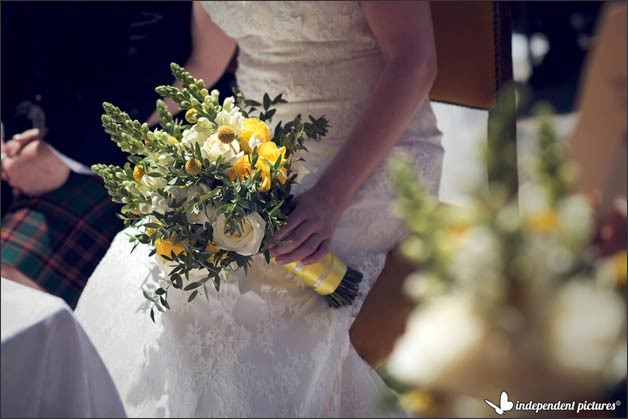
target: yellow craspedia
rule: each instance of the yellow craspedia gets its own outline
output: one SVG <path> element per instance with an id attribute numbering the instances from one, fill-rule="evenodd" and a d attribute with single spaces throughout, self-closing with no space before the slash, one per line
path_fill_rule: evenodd
<path id="1" fill-rule="evenodd" d="M 251 166 L 249 156 L 245 155 L 237 159 L 227 171 L 228 178 L 232 181 L 238 179 L 242 181 L 251 174 Z"/>
<path id="2" fill-rule="evenodd" d="M 133 177 L 135 181 L 139 183 L 142 179 L 145 173 L 145 169 L 141 166 L 138 165 L 134 167 L 133 172 Z"/>
<path id="3" fill-rule="evenodd" d="M 558 227 L 559 217 L 556 211 L 552 210 L 548 210 L 532 215 L 527 218 L 525 224 L 528 228 L 536 232 L 547 233 L 553 231 Z"/>
<path id="4" fill-rule="evenodd" d="M 187 173 L 192 176 L 196 176 L 201 173 L 202 164 L 201 163 L 198 159 L 194 158 L 193 158 L 186 161 L 185 168 L 186 173 Z"/>
<path id="5" fill-rule="evenodd" d="M 174 144 L 178 144 L 179 142 L 179 141 L 176 137 L 172 136 L 168 137 L 170 138 L 170 141 Z"/>
<path id="6" fill-rule="evenodd" d="M 197 122 L 198 120 L 198 112 L 195 108 L 191 108 L 186 111 L 185 116 L 186 121 L 192 124 Z"/>
<path id="7" fill-rule="evenodd" d="M 173 252 L 177 257 L 181 254 L 185 254 L 184 246 L 180 243 L 176 243 L 170 239 L 155 239 L 155 246 L 156 252 L 159 256 L 170 258 Z"/>
<path id="8" fill-rule="evenodd" d="M 232 127 L 224 125 L 220 125 L 222 126 L 219 126 L 217 132 L 217 136 L 220 141 L 225 144 L 229 144 L 233 141 L 234 141 L 236 136 L 234 131 Z"/>
<path id="9" fill-rule="evenodd" d="M 399 400 L 400 403 L 404 409 L 411 412 L 415 415 L 433 417 L 436 412 L 436 404 L 434 398 L 429 393 L 416 389 L 410 391 L 400 395 Z"/>
<path id="10" fill-rule="evenodd" d="M 271 137 L 270 131 L 268 127 L 264 122 L 257 118 L 245 118 L 243 121 L 239 140 L 241 149 L 242 149 L 246 152 L 250 152 L 249 141 L 253 136 L 261 142 L 265 143 L 270 141 Z"/>

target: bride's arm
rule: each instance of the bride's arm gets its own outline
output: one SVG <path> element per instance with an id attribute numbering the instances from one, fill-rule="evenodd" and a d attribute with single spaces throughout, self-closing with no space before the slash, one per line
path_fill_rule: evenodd
<path id="1" fill-rule="evenodd" d="M 211 86 L 222 76 L 234 53 L 237 45 L 235 41 L 224 33 L 211 19 L 200 2 L 194 1 L 192 7 L 191 31 L 192 41 L 192 51 L 184 67 L 189 72 L 195 77 L 203 79 L 206 86 Z M 155 125 L 159 120 L 159 115 L 155 111 L 147 121 L 149 126 Z M 171 112 L 175 112 L 179 109 L 172 100 L 166 99 L 166 104 Z M 178 82 L 174 85 L 180 87 Z"/>
<path id="2" fill-rule="evenodd" d="M 305 264 L 316 262 L 325 253 L 339 217 L 351 200 L 354 194 L 380 163 L 384 160 L 399 137 L 404 131 L 422 103 L 426 98 L 436 76 L 436 56 L 429 2 L 393 2 L 362 2 L 362 10 L 385 58 L 385 67 L 367 100 L 355 126 L 331 163 L 313 188 L 297 198 L 297 206 L 288 219 L 288 223 L 277 238 L 288 242 L 270 250 L 280 264 L 300 260 Z"/>

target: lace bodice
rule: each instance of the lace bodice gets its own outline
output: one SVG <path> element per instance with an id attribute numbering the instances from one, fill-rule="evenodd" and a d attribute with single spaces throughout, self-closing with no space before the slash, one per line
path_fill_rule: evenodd
<path id="1" fill-rule="evenodd" d="M 129 257 L 131 246 L 122 231 L 86 286 L 76 312 L 100 352 L 119 389 L 129 416 L 211 416 L 362 417 L 377 413 L 375 406 L 385 385 L 355 351 L 347 333 L 365 297 L 383 267 L 387 252 L 404 236 L 404 226 L 390 211 L 394 195 L 384 161 L 362 186 L 341 218 L 331 242 L 331 249 L 347 264 L 365 274 L 358 297 L 352 306 L 333 310 L 282 268 L 257 258 L 246 276 L 241 272 L 230 274 L 219 292 L 186 305 L 185 296 L 168 295 L 172 311 L 159 315 L 156 327 L 149 322 L 140 287 L 154 286 L 163 276 L 142 245 Z M 305 144 L 310 151 L 303 156 L 310 172 L 295 190 L 296 194 L 311 187 L 333 157 L 352 128 L 383 67 L 382 55 L 357 2 L 211 2 L 203 2 L 213 21 L 238 42 L 240 50 L 237 83 L 247 97 L 259 100 L 266 91 L 272 96 L 283 92 L 289 103 L 278 107 L 273 123 L 293 118 L 297 114 L 327 115 L 332 128 L 322 142 Z M 442 152 L 440 136 L 429 104 L 424 103 L 394 149 L 406 155 L 434 193 L 438 189 Z"/>

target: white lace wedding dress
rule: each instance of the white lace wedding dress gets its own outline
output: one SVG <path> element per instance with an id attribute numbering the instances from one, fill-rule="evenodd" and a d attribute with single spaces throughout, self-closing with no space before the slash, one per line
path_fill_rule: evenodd
<path id="1" fill-rule="evenodd" d="M 149 249 L 141 245 L 133 252 L 124 231 L 119 234 L 86 286 L 75 313 L 100 353 L 117 386 L 129 416 L 184 417 L 361 417 L 377 414 L 378 400 L 387 387 L 351 346 L 348 331 L 364 299 L 382 269 L 387 251 L 404 236 L 404 227 L 389 211 L 393 195 L 384 162 L 361 188 L 339 222 L 330 247 L 344 262 L 364 273 L 360 294 L 352 307 L 330 309 L 319 295 L 304 287 L 283 268 L 256 260 L 247 277 L 233 274 L 217 294 L 214 290 L 208 301 L 200 297 L 188 305 L 184 295 L 169 293 L 171 311 L 157 316 L 157 325 L 150 321 L 140 287 L 154 287 L 162 274 L 155 260 L 148 257 Z M 260 99 L 265 91 L 273 96 L 282 92 L 290 103 L 279 107 L 273 121 L 292 119 L 297 113 L 327 116 L 331 125 L 330 134 L 319 143 L 309 143 L 306 165 L 311 172 L 297 189 L 297 193 L 311 187 L 345 139 L 383 67 L 382 55 L 357 2 L 281 2 L 205 2 L 205 7 L 216 24 L 239 43 L 238 85 L 247 97 Z M 440 177 L 442 151 L 439 133 L 429 103 L 424 103 L 395 148 L 408 157 L 432 190 L 436 193 Z M 395 112 L 394 104 L 382 104 L 382 112 Z M 253 290 L 240 293 L 243 284 Z"/>

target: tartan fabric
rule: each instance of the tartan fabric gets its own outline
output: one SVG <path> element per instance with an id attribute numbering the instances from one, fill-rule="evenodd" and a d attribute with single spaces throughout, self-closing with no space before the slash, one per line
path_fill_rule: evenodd
<path id="1" fill-rule="evenodd" d="M 113 238 L 123 227 L 122 221 L 115 216 L 119 208 L 110 200 L 100 178 L 72 173 L 66 183 L 61 188 L 38 197 L 19 196 L 12 203 L 2 220 L 1 241 L 1 251 L 2 263 L 13 267 L 34 281 L 45 290 L 64 299 L 74 309 L 89 277 L 109 247 Z"/>

